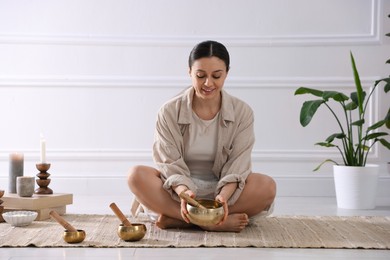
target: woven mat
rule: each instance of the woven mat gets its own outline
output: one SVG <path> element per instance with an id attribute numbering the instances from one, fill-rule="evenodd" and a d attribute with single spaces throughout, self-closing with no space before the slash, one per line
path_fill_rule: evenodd
<path id="1" fill-rule="evenodd" d="M 42 221 L 36 221 L 26 227 L 13 227 L 6 223 L 0 223 L 0 247 L 25 247 L 29 246 L 42 247 L 95 247 L 102 248 L 133 247 L 219 247 L 247 247 L 270 248 L 343 248 L 390 249 L 390 217 L 333 217 L 284 216 L 257 218 L 246 228 L 241 233 L 225 232 L 208 232 L 197 229 L 179 229 L 161 230 L 145 218 L 136 220 L 129 218 L 133 223 L 140 221 L 146 225 L 147 233 L 142 240 L 135 242 L 125 242 L 118 237 L 116 231 L 120 221 L 113 215 L 67 215 L 63 217 L 76 228 L 85 230 L 87 237 L 81 244 L 68 244 L 62 240 L 63 228 L 56 222 L 52 220 Z"/>

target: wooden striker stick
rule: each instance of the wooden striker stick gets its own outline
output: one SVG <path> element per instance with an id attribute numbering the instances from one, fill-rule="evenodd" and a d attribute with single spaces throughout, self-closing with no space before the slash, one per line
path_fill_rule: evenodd
<path id="1" fill-rule="evenodd" d="M 130 222 L 122 212 L 117 206 L 115 203 L 111 203 L 110 206 L 110 207 L 115 214 L 120 220 L 124 226 L 128 226 L 129 227 L 133 225 Z"/>
<path id="2" fill-rule="evenodd" d="M 63 218 L 55 211 L 52 211 L 49 213 L 52 218 L 53 218 L 61 225 L 65 228 L 65 230 L 72 232 L 77 232 L 77 229 L 76 229 L 69 223 Z"/>
<path id="3" fill-rule="evenodd" d="M 197 207 L 204 209 L 206 209 L 206 207 L 201 204 L 197 201 L 184 192 L 181 192 L 179 195 L 179 197 L 183 199 L 190 204 Z"/>

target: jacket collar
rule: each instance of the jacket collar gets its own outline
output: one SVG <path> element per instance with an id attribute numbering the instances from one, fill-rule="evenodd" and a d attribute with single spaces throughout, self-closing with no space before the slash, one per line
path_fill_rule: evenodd
<path id="1" fill-rule="evenodd" d="M 189 88 L 185 90 L 182 96 L 181 102 L 181 106 L 179 112 L 178 119 L 178 123 L 181 124 L 191 124 L 192 102 L 194 93 L 194 89 L 193 87 L 189 87 Z M 221 119 L 222 119 L 225 126 L 227 126 L 228 121 L 233 121 L 233 123 L 235 119 L 233 107 L 233 102 L 232 98 L 226 91 L 222 89 L 221 91 L 222 95 L 222 104 L 220 112 L 221 114 Z"/>

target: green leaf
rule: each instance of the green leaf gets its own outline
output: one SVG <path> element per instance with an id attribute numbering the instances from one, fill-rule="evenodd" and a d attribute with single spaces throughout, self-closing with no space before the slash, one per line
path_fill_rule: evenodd
<path id="1" fill-rule="evenodd" d="M 319 170 L 322 165 L 328 162 L 332 162 L 337 165 L 339 164 L 333 160 L 329 159 L 328 159 L 324 161 L 320 164 L 314 169 L 312 170 L 315 171 Z"/>
<path id="2" fill-rule="evenodd" d="M 383 82 L 385 83 L 384 88 L 385 93 L 389 92 L 390 90 L 390 77 L 386 78 L 385 78 L 375 81 L 374 87 L 375 85 L 376 87 L 379 83 Z"/>
<path id="3" fill-rule="evenodd" d="M 357 105 L 359 104 L 359 101 L 357 92 L 352 92 L 350 98 L 351 96 L 351 100 Z M 363 96 L 362 100 L 364 101 L 366 96 L 366 92 L 365 91 L 361 92 L 363 93 Z"/>
<path id="4" fill-rule="evenodd" d="M 386 123 L 386 120 L 382 120 L 380 121 L 379 121 L 371 126 L 367 128 L 367 132 L 374 130 L 382 126 Z"/>
<path id="5" fill-rule="evenodd" d="M 309 124 L 317 110 L 324 102 L 323 100 L 310 100 L 312 101 L 307 101 L 303 103 L 300 114 L 300 122 L 303 127 L 307 126 Z"/>
<path id="6" fill-rule="evenodd" d="M 370 148 L 369 147 L 365 145 L 360 144 L 358 145 L 357 146 L 357 147 L 365 151 L 368 151 Z"/>
<path id="7" fill-rule="evenodd" d="M 319 90 L 303 87 L 298 88 L 295 92 L 294 95 L 309 94 L 311 94 L 318 97 L 322 97 L 323 93 L 324 92 Z"/>
<path id="8" fill-rule="evenodd" d="M 386 127 L 390 129 L 390 107 L 385 118 L 386 124 L 385 122 L 386 126 Z"/>
<path id="9" fill-rule="evenodd" d="M 334 99 L 335 101 L 340 102 L 345 101 L 349 99 L 349 97 L 344 94 L 340 92 L 334 91 L 324 91 L 322 96 L 324 100 L 328 100 L 330 98 Z"/>
<path id="10" fill-rule="evenodd" d="M 365 119 L 360 119 L 362 120 L 358 120 L 352 123 L 352 125 L 358 126 L 362 126 L 365 122 Z"/>
<path id="11" fill-rule="evenodd" d="M 346 136 L 345 134 L 341 133 L 336 133 L 334 134 L 333 134 L 326 139 L 326 142 L 329 143 L 333 142 L 333 141 L 335 138 L 340 139 L 345 138 Z"/>
<path id="12" fill-rule="evenodd" d="M 388 78 L 385 80 L 386 84 L 384 87 L 385 94 L 386 93 L 390 91 L 390 78 Z"/>
<path id="13" fill-rule="evenodd" d="M 374 133 L 366 135 L 363 139 L 368 140 L 374 139 L 378 137 L 390 135 L 388 133 L 384 132 L 377 132 L 379 133 Z"/>
<path id="14" fill-rule="evenodd" d="M 378 139 L 379 142 L 388 149 L 390 150 L 390 144 L 387 140 L 380 138 L 382 139 Z"/>
<path id="15" fill-rule="evenodd" d="M 317 142 L 319 143 L 315 143 L 315 145 L 319 145 L 325 147 L 337 147 L 337 145 L 334 145 L 328 142 Z"/>
<path id="16" fill-rule="evenodd" d="M 360 78 L 357 70 L 354 58 L 352 52 L 350 52 L 351 60 L 353 71 L 357 95 L 358 102 L 357 104 L 359 109 L 359 113 L 360 115 L 363 114 L 363 90 L 361 84 Z"/>
<path id="17" fill-rule="evenodd" d="M 357 107 L 356 103 L 352 102 L 348 103 L 345 107 L 345 108 L 347 111 L 351 110 L 351 111 L 356 109 Z"/>

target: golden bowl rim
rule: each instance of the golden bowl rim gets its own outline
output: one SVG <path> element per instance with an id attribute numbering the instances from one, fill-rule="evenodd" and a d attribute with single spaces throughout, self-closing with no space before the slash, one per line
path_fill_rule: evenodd
<path id="1" fill-rule="evenodd" d="M 196 201 L 197 201 L 202 205 L 203 205 L 202 202 L 210 202 L 217 203 L 218 205 L 218 207 L 214 208 L 206 208 L 206 210 L 212 210 L 216 209 L 223 208 L 223 204 L 220 202 L 216 200 L 208 199 L 196 199 Z M 187 207 L 194 208 L 199 208 L 196 206 L 192 205 L 188 203 L 187 202 Z"/>
<path id="2" fill-rule="evenodd" d="M 118 225 L 117 233 L 119 237 L 120 238 L 125 241 L 129 241 L 134 242 L 143 239 L 147 232 L 147 228 L 145 224 L 139 223 L 132 223 L 132 226 L 125 226 L 122 224 Z"/>
<path id="3" fill-rule="evenodd" d="M 223 204 L 215 200 L 205 199 L 198 199 L 197 201 L 201 203 L 205 201 L 211 202 L 215 204 L 216 202 L 218 206 L 219 207 L 213 208 L 208 208 L 204 209 L 191 205 L 187 203 L 187 208 L 189 215 L 190 216 L 188 216 L 192 224 L 199 226 L 213 226 L 217 224 L 219 224 L 215 221 L 218 220 L 218 222 L 222 219 L 224 215 L 224 211 Z M 206 222 L 203 221 L 198 218 L 200 217 L 195 214 L 194 214 L 193 210 L 201 214 L 207 212 L 212 213 L 221 211 L 222 214 L 218 214 L 216 219 L 214 220 L 210 220 Z"/>
<path id="4" fill-rule="evenodd" d="M 65 242 L 70 243 L 80 243 L 84 241 L 86 237 L 86 233 L 85 230 L 77 229 L 77 231 L 74 231 L 64 230 L 63 234 L 63 238 Z M 77 237 L 73 238 L 75 237 L 68 237 L 73 235 Z"/>

